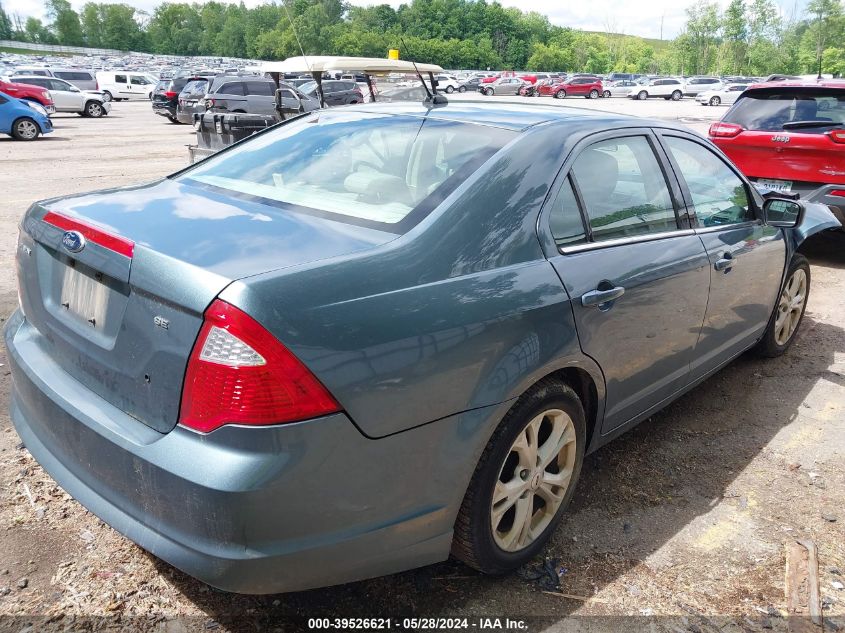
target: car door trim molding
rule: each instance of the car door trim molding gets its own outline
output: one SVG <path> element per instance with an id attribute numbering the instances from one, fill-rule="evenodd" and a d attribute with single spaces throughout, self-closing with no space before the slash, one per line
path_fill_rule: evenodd
<path id="1" fill-rule="evenodd" d="M 679 229 L 679 230 L 633 236 L 579 244 L 566 247 L 559 247 L 559 252 L 564 255 L 577 253 L 605 248 L 655 241 L 677 237 L 695 235 L 696 231 L 693 229 Z"/>

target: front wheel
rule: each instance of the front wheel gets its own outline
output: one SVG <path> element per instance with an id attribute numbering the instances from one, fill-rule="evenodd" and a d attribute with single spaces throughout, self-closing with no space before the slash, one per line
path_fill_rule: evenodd
<path id="1" fill-rule="evenodd" d="M 452 87 L 451 85 L 446 87 L 445 92 L 448 94 L 452 94 L 454 91 L 455 90 L 453 86 Z"/>
<path id="2" fill-rule="evenodd" d="M 603 97 L 606 98 L 611 98 L 612 96 L 611 92 L 609 90 L 605 90 L 603 93 Z"/>
<path id="3" fill-rule="evenodd" d="M 597 99 L 600 95 L 599 91 L 596 89 L 592 89 L 594 90 L 591 90 L 588 96 L 588 98 L 593 99 Z"/>
<path id="4" fill-rule="evenodd" d="M 468 89 L 464 86 L 460 86 L 458 89 L 458 92 L 461 93 L 465 93 L 467 90 Z"/>
<path id="5" fill-rule="evenodd" d="M 803 319 L 810 288 L 810 268 L 808 260 L 802 254 L 795 254 L 790 265 L 785 281 L 776 306 L 763 337 L 757 346 L 758 353 L 765 357 L 776 357 L 785 353 L 793 341 Z"/>
<path id="6" fill-rule="evenodd" d="M 649 94 L 645 91 L 640 91 L 637 96 L 638 100 L 647 100 Z"/>
<path id="7" fill-rule="evenodd" d="M 484 94 L 487 96 L 493 96 L 494 94 L 494 89 L 492 88 L 487 88 L 486 90 L 485 88 Z"/>
<path id="8" fill-rule="evenodd" d="M 581 470 L 586 442 L 586 426 L 583 406 L 575 392 L 566 384 L 547 377 L 516 401 L 489 441 L 479 461 L 461 506 L 454 528 L 452 555 L 483 573 L 498 574 L 510 571 L 529 561 L 541 550 L 553 532 L 572 496 Z"/>
<path id="9" fill-rule="evenodd" d="M 105 110 L 101 104 L 95 101 L 89 101 L 86 105 L 84 111 L 84 116 L 95 118 L 99 118 L 105 115 Z"/>
<path id="10" fill-rule="evenodd" d="M 566 91 L 564 90 L 558 90 L 558 91 L 554 93 L 554 98 L 558 99 L 562 99 L 566 97 Z"/>
<path id="11" fill-rule="evenodd" d="M 718 96 L 714 96 L 709 100 L 709 104 L 712 106 L 716 106 L 720 105 L 721 102 L 719 97 Z"/>
<path id="12" fill-rule="evenodd" d="M 37 139 L 41 132 L 39 126 L 33 119 L 26 117 L 22 117 L 14 122 L 11 128 L 11 134 L 16 140 L 27 141 L 31 141 Z"/>
<path id="13" fill-rule="evenodd" d="M 683 96 L 681 92 L 677 90 L 673 91 L 671 95 L 671 99 L 674 101 L 679 101 L 682 97 Z"/>

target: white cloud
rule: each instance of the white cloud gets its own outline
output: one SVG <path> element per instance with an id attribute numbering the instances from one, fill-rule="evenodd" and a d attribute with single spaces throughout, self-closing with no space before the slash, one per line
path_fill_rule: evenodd
<path id="1" fill-rule="evenodd" d="M 605 31 L 610 27 L 616 32 L 654 38 L 661 37 L 661 21 L 663 39 L 671 39 L 682 29 L 686 18 L 685 9 L 694 0 L 641 0 L 637 1 L 621 0 L 593 0 L 586 2 L 551 0 L 500 0 L 503 5 L 518 8 L 524 11 L 536 11 L 548 16 L 553 24 L 586 30 Z M 31 15 L 44 19 L 44 4 L 39 0 L 3 0 L 3 6 L 9 14 L 17 13 L 24 17 Z M 807 0 L 777 0 L 785 18 L 797 11 L 800 17 Z M 128 4 L 150 13 L 160 1 L 156 0 L 128 0 Z M 397 8 L 403 0 L 349 0 L 352 5 L 365 6 L 385 2 Z M 80 10 L 86 0 L 71 0 L 75 9 Z M 245 0 L 245 5 L 252 7 L 265 0 Z M 722 6 L 727 6 L 729 0 L 718 0 Z"/>

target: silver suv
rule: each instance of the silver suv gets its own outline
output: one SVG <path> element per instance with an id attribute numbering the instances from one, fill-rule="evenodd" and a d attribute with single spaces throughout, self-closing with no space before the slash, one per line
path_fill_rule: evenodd
<path id="1" fill-rule="evenodd" d="M 38 76 L 23 76 L 19 75 L 14 77 L 15 82 L 37 86 L 47 89 L 50 93 L 55 105 L 56 112 L 70 112 L 77 113 L 83 116 L 98 118 L 108 114 L 112 104 L 103 100 L 103 93 L 96 91 L 84 91 L 69 83 L 56 77 Z"/>

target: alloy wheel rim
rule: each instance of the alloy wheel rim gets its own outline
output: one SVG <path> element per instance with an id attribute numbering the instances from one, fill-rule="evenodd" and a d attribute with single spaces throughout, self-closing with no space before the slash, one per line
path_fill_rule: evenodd
<path id="1" fill-rule="evenodd" d="M 20 136 L 26 139 L 31 139 L 37 137 L 37 128 L 35 124 L 31 121 L 21 121 L 18 125 L 18 132 Z"/>
<path id="2" fill-rule="evenodd" d="M 781 346 L 785 345 L 795 333 L 802 315 L 807 296 L 807 277 L 805 271 L 800 268 L 794 271 L 785 285 L 780 296 L 775 323 L 775 342 Z"/>
<path id="3" fill-rule="evenodd" d="M 97 104 L 93 104 L 89 105 L 89 115 L 96 117 L 100 115 L 101 111 L 101 107 Z"/>
<path id="4" fill-rule="evenodd" d="M 496 482 L 491 505 L 491 525 L 494 541 L 501 550 L 512 552 L 523 550 L 539 538 L 550 524 L 564 500 L 572 478 L 575 463 L 577 442 L 574 424 L 568 414 L 559 409 L 550 409 L 534 417 L 515 439 L 502 465 Z"/>

